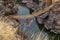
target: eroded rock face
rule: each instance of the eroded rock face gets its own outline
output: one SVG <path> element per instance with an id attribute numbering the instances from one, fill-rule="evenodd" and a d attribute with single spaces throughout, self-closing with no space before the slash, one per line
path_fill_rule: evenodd
<path id="1" fill-rule="evenodd" d="M 50 12 L 50 14 L 48 13 L 42 14 L 41 16 L 37 17 L 38 23 L 40 24 L 44 24 L 44 26 L 47 30 L 51 30 L 50 31 L 55 33 L 58 34 L 60 33 L 60 11 L 58 9 L 60 6 L 59 7 L 60 3 L 60 2 L 57 2 L 55 6 L 54 6 Z"/>
<path id="2" fill-rule="evenodd" d="M 59 34 L 60 32 L 60 21 L 59 23 L 60 17 L 60 13 L 59 9 L 60 5 L 60 1 L 59 3 L 58 0 L 56 1 L 58 2 L 56 2 L 54 7 L 50 10 L 49 11 L 51 12 L 47 12 L 37 17 L 37 20 L 39 24 L 44 24 L 44 27 L 48 30 L 50 30 L 50 32 L 55 32 L 53 33 Z M 43 0 L 36 0 L 38 1 L 34 0 L 28 1 L 30 0 L 26 1 L 28 0 L 23 0 L 26 4 L 27 7 L 32 9 L 32 11 L 33 9 L 35 13 L 36 12 L 40 10 L 42 10 L 46 7 L 50 5 L 51 5 L 51 3 L 47 4 L 47 2 Z M 38 2 L 40 3 L 37 3 Z M 42 3 L 42 4 L 41 5 L 41 3 Z M 38 14 L 38 13 L 37 12 L 37 14 Z"/>

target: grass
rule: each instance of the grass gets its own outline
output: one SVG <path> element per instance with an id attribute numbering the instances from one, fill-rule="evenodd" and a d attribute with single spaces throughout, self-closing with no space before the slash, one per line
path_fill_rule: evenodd
<path id="1" fill-rule="evenodd" d="M 44 26 L 37 23 L 39 27 L 40 31 L 41 30 L 40 34 L 37 34 L 38 37 L 36 38 L 37 40 L 60 40 L 60 34 L 56 34 L 52 33 L 44 28 Z M 41 36 L 42 34 L 45 35 L 45 36 L 41 37 L 43 36 Z M 46 35 L 45 34 L 46 32 L 48 34 Z M 47 38 L 45 39 L 46 36 L 47 36 Z M 40 38 L 42 37 L 43 39 Z"/>
<path id="2" fill-rule="evenodd" d="M 35 38 L 34 35 L 32 40 L 60 40 L 60 34 L 57 35 L 53 33 L 47 33 L 46 35 L 43 28 L 38 34 L 37 33 Z"/>
<path id="3" fill-rule="evenodd" d="M 18 31 L 18 27 L 15 27 L 9 23 L 11 22 L 11 19 L 10 22 L 7 22 L 7 20 L 9 20 L 9 19 L 6 20 L 3 18 L 1 20 L 1 16 L 0 18 L 0 40 L 25 40 L 23 39 L 24 37 L 27 38 L 23 35 L 21 35 L 22 32 Z M 17 33 L 19 32 L 20 34 Z"/>

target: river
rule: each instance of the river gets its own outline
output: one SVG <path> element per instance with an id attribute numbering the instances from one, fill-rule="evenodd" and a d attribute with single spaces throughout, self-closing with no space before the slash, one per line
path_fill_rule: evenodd
<path id="1" fill-rule="evenodd" d="M 53 33 L 49 33 L 51 32 L 45 30 L 45 28 L 40 28 L 42 27 L 39 23 L 39 26 L 35 18 L 30 18 L 32 19 L 21 19 L 19 20 L 20 24 L 19 27 L 20 27 L 22 31 L 26 33 L 28 37 L 28 40 L 60 40 L 60 34 L 57 35 Z M 18 8 L 18 15 L 29 15 L 30 13 L 29 9 L 26 7 L 20 5 Z M 1 5 L 1 4 L 0 3 L 0 5 Z"/>
<path id="2" fill-rule="evenodd" d="M 48 34 L 48 33 L 44 31 L 43 32 L 44 28 L 41 30 L 40 31 L 39 27 L 42 27 L 38 25 L 35 18 L 30 18 L 32 19 L 22 19 L 18 20 L 20 21 L 20 27 L 22 31 L 27 33 L 28 39 L 29 40 L 55 40 L 55 36 L 54 38 L 55 35 L 54 35 L 51 33 Z M 18 8 L 19 10 L 18 11 L 18 15 L 29 15 L 30 13 L 29 9 L 28 8 L 23 6 L 19 6 Z M 59 40 L 60 38 L 60 34 L 59 37 L 57 40 Z M 56 36 L 56 37 L 57 37 L 58 36 Z"/>

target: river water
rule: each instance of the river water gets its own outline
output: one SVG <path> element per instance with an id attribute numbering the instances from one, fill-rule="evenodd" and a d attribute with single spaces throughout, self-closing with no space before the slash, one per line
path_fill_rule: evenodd
<path id="1" fill-rule="evenodd" d="M 39 24 L 38 26 L 38 23 L 37 23 L 35 18 L 30 18 L 32 19 L 22 19 L 18 20 L 20 21 L 20 26 L 18 27 L 20 27 L 22 31 L 26 33 L 28 37 L 28 40 L 60 40 L 60 34 L 58 34 L 58 35 L 45 30 L 46 29 L 42 26 Z M 19 7 L 18 14 L 19 15 L 29 15 L 30 13 L 29 9 L 27 7 L 19 6 L 18 9 Z M 40 28 L 42 27 L 42 29 Z"/>
<path id="2" fill-rule="evenodd" d="M 28 37 L 28 40 L 47 40 L 48 35 L 46 34 L 48 33 L 42 32 L 44 30 L 40 31 L 36 22 L 35 18 L 30 18 L 32 19 L 20 19 L 20 24 L 21 22 L 20 26 L 21 30 L 27 33 Z M 29 9 L 27 7 L 19 6 L 18 16 L 19 15 L 29 15 L 30 13 Z"/>

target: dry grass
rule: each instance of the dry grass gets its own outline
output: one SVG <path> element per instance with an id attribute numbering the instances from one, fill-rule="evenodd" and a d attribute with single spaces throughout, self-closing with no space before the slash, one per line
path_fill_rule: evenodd
<path id="1" fill-rule="evenodd" d="M 42 29 L 41 31 L 36 34 L 33 34 L 33 36 L 32 40 L 48 40 L 48 35 L 42 31 L 45 29 Z"/>
<path id="2" fill-rule="evenodd" d="M 10 25 L 5 22 L 1 21 L 0 22 L 0 40 L 18 40 L 16 37 L 15 31 L 16 33 L 17 28 L 14 28 Z"/>
<path id="3" fill-rule="evenodd" d="M 11 23 L 11 20 L 9 20 L 10 22 L 7 22 L 7 20 L 5 21 L 4 18 L 2 18 L 0 19 L 0 40 L 27 40 L 26 35 L 25 34 L 22 34 L 22 32 L 20 32 L 18 33 L 18 27 L 14 27 L 16 25 L 16 23 L 15 24 Z M 2 19 L 2 20 L 1 20 Z M 12 21 L 13 22 L 13 21 Z M 14 26 L 13 25 L 14 25 Z M 22 35 L 21 34 L 22 34 Z"/>

